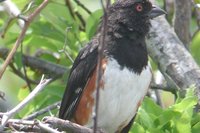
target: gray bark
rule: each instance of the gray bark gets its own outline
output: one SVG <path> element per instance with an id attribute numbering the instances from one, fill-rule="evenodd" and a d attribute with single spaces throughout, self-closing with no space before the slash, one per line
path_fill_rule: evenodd
<path id="1" fill-rule="evenodd" d="M 196 93 L 198 97 L 200 104 L 200 69 L 189 52 L 186 49 L 183 44 L 179 39 L 174 31 L 170 26 L 164 17 L 160 17 L 151 21 L 152 25 L 149 35 L 147 38 L 147 45 L 149 54 L 151 57 L 157 64 L 159 68 L 163 74 L 168 79 L 172 79 L 169 81 L 181 90 L 184 90 L 192 85 L 196 85 Z"/>

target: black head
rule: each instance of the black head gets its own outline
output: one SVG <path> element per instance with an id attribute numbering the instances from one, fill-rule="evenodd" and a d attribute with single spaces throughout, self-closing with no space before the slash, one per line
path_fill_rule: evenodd
<path id="1" fill-rule="evenodd" d="M 152 6 L 151 2 L 148 0 L 118 0 L 117 2 L 110 7 L 108 13 L 109 15 L 108 20 L 108 24 L 110 28 L 111 31 L 113 31 L 124 34 L 126 32 L 136 32 L 139 34 L 144 34 L 148 33 L 150 24 L 150 22 L 149 20 L 165 13 L 164 11 L 157 7 Z"/>

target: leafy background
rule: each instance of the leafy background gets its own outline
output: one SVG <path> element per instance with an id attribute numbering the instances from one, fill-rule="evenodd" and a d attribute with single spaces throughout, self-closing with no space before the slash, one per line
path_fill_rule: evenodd
<path id="1" fill-rule="evenodd" d="M 78 52 L 94 35 L 99 22 L 100 18 L 103 13 L 100 4 L 98 0 L 81 0 L 81 2 L 93 13 L 89 14 L 79 6 L 75 2 L 71 0 L 72 8 L 74 13 L 77 12 L 83 17 L 85 23 L 82 23 L 80 19 L 76 15 L 72 16 L 68 8 L 63 0 L 61 1 L 52 0 L 36 19 L 31 24 L 23 41 L 22 46 L 15 55 L 13 63 L 17 70 L 23 73 L 22 54 L 33 56 L 44 60 L 70 68 L 72 65 L 70 58 L 75 59 Z M 200 114 L 193 111 L 194 108 L 197 103 L 197 99 L 194 95 L 193 87 L 191 87 L 184 98 L 179 98 L 179 92 L 177 92 L 176 101 L 174 95 L 167 92 L 162 91 L 162 99 L 164 103 L 164 108 L 159 107 L 152 98 L 146 97 L 138 112 L 134 126 L 132 128 L 131 132 L 144 133 L 142 132 L 152 133 L 156 132 L 163 133 L 189 133 L 191 132 L 196 133 L 200 131 Z M 0 100 L 0 112 L 8 110 L 15 106 L 30 93 L 30 88 L 28 87 L 26 82 L 14 74 L 11 68 L 8 68 L 0 83 L 0 90 L 6 93 L 5 101 Z M 56 80 L 47 86 L 45 90 L 38 95 L 35 99 L 16 116 L 16 118 L 22 118 L 32 113 L 58 101 L 61 99 L 66 84 L 68 72 L 66 72 L 63 77 Z M 0 13 L 0 29 L 2 34 L 5 30 L 5 37 L 0 38 L 0 47 L 5 47 L 11 49 L 20 33 L 20 29 L 15 18 L 9 25 L 6 30 L 5 26 L 9 19 L 9 15 L 2 11 Z M 23 17 L 29 14 L 43 1 L 41 0 L 35 0 L 29 9 L 30 1 L 24 0 L 12 0 L 19 8 L 22 12 Z M 192 40 L 190 47 L 191 52 L 196 61 L 200 64 L 200 33 L 198 33 Z M 26 67 L 28 77 L 33 80 L 38 81 L 40 80 L 42 73 L 39 71 Z M 191 31 L 194 31 L 197 27 L 194 18 L 191 21 Z M 45 115 L 57 115 L 57 108 L 51 112 L 46 113 Z M 163 5 L 163 0 L 157 0 L 157 1 L 162 8 Z M 4 60 L 0 59 L 0 64 L 2 64 Z M 35 84 L 31 84 L 31 88 L 34 88 Z M 39 119 L 43 117 L 44 116 L 40 116 Z"/>

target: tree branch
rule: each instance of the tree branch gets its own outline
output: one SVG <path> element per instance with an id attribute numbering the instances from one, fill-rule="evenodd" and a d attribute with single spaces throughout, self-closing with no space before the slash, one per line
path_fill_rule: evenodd
<path id="1" fill-rule="evenodd" d="M 50 77 L 53 78 L 55 78 L 62 77 L 64 74 L 65 73 L 69 71 L 70 70 L 65 67 L 57 64 L 56 64 L 34 57 L 26 55 L 22 55 L 23 63 L 27 66 L 34 70 L 39 70 L 41 73 L 46 74 Z M 9 50 L 6 48 L 0 48 L 0 58 L 1 58 L 5 59 L 8 54 Z M 22 74 L 20 77 L 22 76 L 22 78 L 23 78 Z"/>
<path id="2" fill-rule="evenodd" d="M 30 24 L 33 20 L 41 11 L 48 3 L 49 2 L 48 0 L 44 0 L 40 6 L 31 14 L 28 17 L 25 22 L 25 24 L 20 34 L 13 47 L 11 51 L 3 64 L 1 69 L 0 72 L 0 79 L 2 78 L 3 74 L 5 71 L 7 67 L 11 61 L 13 57 L 16 52 L 17 49 L 20 45 L 23 39 L 28 28 Z"/>
<path id="3" fill-rule="evenodd" d="M 0 131 L 3 131 L 4 129 L 4 127 L 9 119 L 17 113 L 27 105 L 40 91 L 44 89 L 43 88 L 52 80 L 50 79 L 44 79 L 42 78 L 40 82 L 32 92 L 21 102 L 15 107 L 11 110 L 5 113 L 0 114 L 2 115 L 2 119 L 1 124 Z"/>
<path id="4" fill-rule="evenodd" d="M 59 102 L 61 101 L 57 102 L 42 109 L 38 111 L 33 113 L 30 115 L 25 117 L 24 120 L 32 120 L 41 115 L 47 113 L 45 112 L 49 112 L 49 111 L 54 109 L 58 107 L 59 106 L 61 102 Z"/>
<path id="5" fill-rule="evenodd" d="M 92 14 L 90 10 L 86 7 L 85 8 L 85 4 L 84 6 L 80 1 L 81 0 L 74 0 L 77 4 L 78 5 L 85 10 L 88 14 Z"/>
<path id="6" fill-rule="evenodd" d="M 48 126 L 50 125 L 48 124 L 43 123 L 38 120 L 34 120 L 30 121 L 29 120 L 13 119 L 9 119 L 6 125 L 8 127 L 10 127 L 14 129 L 14 130 L 28 132 L 37 132 L 37 133 L 39 132 L 43 133 L 41 132 L 56 133 L 61 133 L 55 129 L 54 129 Z"/>
<path id="7" fill-rule="evenodd" d="M 159 84 L 151 83 L 150 88 L 153 90 L 161 90 L 173 93 L 174 95 L 176 92 L 176 88 L 170 87 L 169 85 L 163 84 Z"/>
<path id="8" fill-rule="evenodd" d="M 31 120 L 13 119 L 9 119 L 6 125 L 6 128 L 13 128 L 11 129 L 18 131 L 31 132 L 44 133 L 42 132 L 58 133 L 62 133 L 58 131 L 64 131 L 76 133 L 93 133 L 93 130 L 91 129 L 77 124 L 69 121 L 67 120 L 63 120 L 55 117 L 51 117 L 47 116 L 48 117 L 44 117 L 42 122 L 38 120 Z M 99 130 L 98 128 L 97 133 L 105 133 L 100 129 Z M 1 121 L 2 121 L 1 117 L 0 120 Z"/>
<path id="9" fill-rule="evenodd" d="M 39 121 L 37 121 L 37 126 L 41 128 L 43 130 L 49 133 L 62 133 L 58 131 L 48 126 L 49 125 L 44 124 Z"/>
<path id="10" fill-rule="evenodd" d="M 196 63 L 191 55 L 185 48 L 181 41 L 178 38 L 164 17 L 160 17 L 151 21 L 152 25 L 149 35 L 147 38 L 147 46 L 149 54 L 153 60 L 157 63 L 160 70 L 168 81 L 169 81 L 176 86 L 174 87 L 178 87 L 182 90 L 184 90 L 192 85 L 196 85 L 196 93 L 198 97 L 199 101 L 199 105 L 200 103 L 200 71 L 199 67 Z"/>
<path id="11" fill-rule="evenodd" d="M 98 113 L 99 105 L 100 89 L 100 84 L 102 77 L 102 66 L 103 52 L 105 48 L 106 44 L 105 45 L 105 40 L 108 27 L 107 25 L 108 17 L 108 8 L 110 4 L 110 0 L 106 0 L 106 5 L 104 6 L 103 0 L 101 0 L 101 4 L 104 12 L 104 16 L 101 18 L 103 19 L 102 24 L 101 31 L 101 35 L 99 39 L 98 54 L 97 70 L 96 81 L 96 82 L 95 86 L 97 91 L 96 92 L 95 97 L 96 95 L 96 97 L 95 101 L 96 99 L 94 114 L 94 131 L 93 129 L 94 133 L 98 132 L 97 131 L 98 123 Z"/>
<path id="12" fill-rule="evenodd" d="M 2 2 L 2 6 L 3 6 L 5 11 L 9 14 L 11 18 L 15 18 L 21 13 L 17 6 L 10 0 L 4 0 L 6 1 Z M 18 23 L 21 29 L 22 28 L 24 27 L 24 21 L 20 19 L 18 19 Z"/>
<path id="13" fill-rule="evenodd" d="M 45 117 L 43 120 L 44 122 L 49 124 L 55 128 L 57 128 L 61 131 L 73 132 L 78 133 L 93 133 L 93 130 L 89 128 L 82 126 L 79 125 L 75 123 L 73 123 L 67 120 L 63 120 L 58 118 L 52 117 Z M 97 133 L 104 133 L 100 130 L 97 130 Z"/>

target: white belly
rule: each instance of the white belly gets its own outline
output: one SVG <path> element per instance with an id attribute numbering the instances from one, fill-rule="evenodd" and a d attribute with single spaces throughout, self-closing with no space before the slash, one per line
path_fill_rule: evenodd
<path id="1" fill-rule="evenodd" d="M 145 96 L 151 80 L 151 72 L 149 67 L 144 68 L 140 75 L 130 71 L 130 70 L 126 68 L 122 69 L 121 70 L 119 65 L 116 61 L 112 60 L 108 60 L 108 63 L 105 70 L 103 80 L 105 84 L 104 86 L 105 87 L 100 89 L 99 109 L 98 120 L 98 127 L 102 128 L 104 130 L 109 133 L 114 133 L 119 126 L 123 123 L 128 124 L 129 122 L 137 112 L 138 104 L 143 98 Z M 93 120 L 92 115 L 89 122 L 86 126 L 91 127 L 93 126 Z M 93 95 L 97 95 L 95 91 Z"/>

